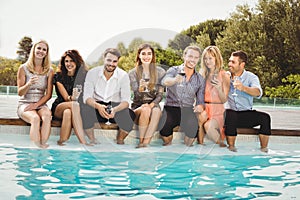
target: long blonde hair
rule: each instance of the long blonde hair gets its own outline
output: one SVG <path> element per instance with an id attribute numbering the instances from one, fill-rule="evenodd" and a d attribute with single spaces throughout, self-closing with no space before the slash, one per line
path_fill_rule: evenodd
<path id="1" fill-rule="evenodd" d="M 202 54 L 201 61 L 201 67 L 199 72 L 203 77 L 207 78 L 209 71 L 206 65 L 205 64 L 204 57 L 207 55 L 205 54 L 209 54 L 215 58 L 215 63 L 216 67 L 215 72 L 219 72 L 222 69 L 223 65 L 223 59 L 221 53 L 221 52 L 217 46 L 209 46 L 205 48 Z"/>
<path id="2" fill-rule="evenodd" d="M 44 40 L 41 40 L 37 42 L 32 46 L 29 56 L 29 57 L 25 64 L 26 64 L 28 70 L 32 73 L 35 73 L 34 68 L 35 62 L 34 64 L 35 56 L 35 49 L 36 45 L 42 43 L 46 45 L 47 47 L 47 53 L 44 59 L 43 58 L 42 67 L 43 69 L 41 74 L 44 75 L 48 73 L 51 67 L 51 62 L 49 54 L 49 47 L 48 43 Z"/>
<path id="3" fill-rule="evenodd" d="M 142 77 L 143 70 L 141 58 L 140 60 L 139 56 L 142 50 L 147 48 L 151 49 L 152 55 L 152 59 L 149 68 L 150 77 L 149 82 L 149 89 L 152 90 L 153 90 L 156 84 L 157 80 L 157 76 L 156 59 L 155 52 L 153 48 L 150 44 L 145 43 L 145 44 L 140 45 L 137 52 L 136 57 L 136 70 L 138 81 L 140 81 Z"/>

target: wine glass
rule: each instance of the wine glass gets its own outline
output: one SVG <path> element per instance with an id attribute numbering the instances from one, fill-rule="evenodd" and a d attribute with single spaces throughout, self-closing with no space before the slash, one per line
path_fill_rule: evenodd
<path id="1" fill-rule="evenodd" d="M 218 74 L 217 73 L 213 73 L 211 76 L 211 81 L 209 81 L 213 84 L 217 84 L 214 82 L 217 80 Z"/>
<path id="2" fill-rule="evenodd" d="M 234 76 L 233 79 L 234 84 L 239 78 L 239 76 Z M 236 92 L 236 87 L 234 87 L 234 93 L 231 94 L 234 96 L 238 96 L 238 94 Z"/>
<path id="3" fill-rule="evenodd" d="M 110 104 L 108 104 L 106 108 L 106 112 L 109 114 L 111 114 L 112 110 L 112 105 Z M 111 122 L 110 122 L 108 117 L 106 124 L 105 122 L 106 125 L 111 125 Z"/>
<path id="4" fill-rule="evenodd" d="M 71 95 L 74 95 L 76 100 L 78 100 L 79 97 L 82 91 L 82 85 L 79 84 L 77 85 L 73 88 L 73 94 Z"/>
<path id="5" fill-rule="evenodd" d="M 80 93 L 82 92 L 82 85 L 78 84 L 77 86 L 76 84 L 77 92 Z"/>
<path id="6" fill-rule="evenodd" d="M 144 92 L 149 92 L 148 88 L 148 84 L 150 79 L 145 77 L 147 76 L 144 74 L 142 74 L 142 78 L 145 82 L 145 88 Z"/>
<path id="7" fill-rule="evenodd" d="M 38 80 L 34 83 L 34 92 L 35 90 L 33 97 L 36 98 L 40 95 L 38 95 L 39 86 L 40 82 L 39 84 L 39 77 L 37 72 L 34 72 L 33 75 L 34 78 Z"/>
<path id="8" fill-rule="evenodd" d="M 185 73 L 184 68 L 181 68 L 179 72 L 177 73 L 183 77 L 185 76 Z M 182 88 L 183 84 L 183 82 L 182 80 L 178 86 L 181 86 Z"/>

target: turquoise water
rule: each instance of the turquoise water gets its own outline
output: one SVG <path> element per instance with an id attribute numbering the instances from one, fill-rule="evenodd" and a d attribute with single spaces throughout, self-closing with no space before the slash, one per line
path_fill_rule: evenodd
<path id="1" fill-rule="evenodd" d="M 47 150 L 6 147 L 0 147 L 1 154 L 5 154 L 5 159 L 0 160 L 0 171 L 6 173 L 17 172 L 12 181 L 28 192 L 15 195 L 17 200 L 30 199 L 86 199 L 90 198 L 99 199 L 106 197 L 118 198 L 125 197 L 141 199 L 186 199 L 268 199 L 272 198 L 285 199 L 295 199 L 300 196 L 300 155 L 283 156 L 263 154 L 259 155 L 214 155 L 184 154 L 160 152 L 135 153 L 121 152 L 99 152 L 60 150 L 53 149 Z"/>

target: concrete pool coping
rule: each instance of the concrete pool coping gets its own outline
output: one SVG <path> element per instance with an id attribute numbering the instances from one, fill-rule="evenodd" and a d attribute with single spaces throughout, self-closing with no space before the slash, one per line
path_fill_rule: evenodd
<path id="1" fill-rule="evenodd" d="M 239 134 L 237 137 L 236 146 L 238 150 L 238 153 L 227 150 L 227 148 L 222 148 L 205 138 L 205 145 L 199 145 L 195 142 L 192 147 L 186 147 L 183 143 L 183 133 L 179 132 L 174 132 L 174 138 L 171 146 L 162 146 L 162 141 L 156 131 L 150 145 L 146 148 L 135 148 L 138 142 L 135 131 L 132 131 L 126 139 L 124 145 L 118 145 L 114 142 L 118 130 L 109 130 L 95 129 L 95 135 L 100 144 L 93 146 L 89 146 L 81 145 L 74 134 L 71 135 L 70 139 L 65 146 L 59 146 L 55 143 L 59 138 L 59 128 L 53 126 L 51 135 L 48 142 L 49 146 L 50 145 L 48 149 L 61 150 L 83 151 L 96 152 L 117 152 L 140 153 L 163 152 L 168 152 L 184 154 L 198 154 L 202 156 L 211 155 L 244 155 L 253 154 L 276 155 L 299 155 L 300 151 L 299 142 L 300 144 L 300 137 L 290 136 L 270 136 L 269 149 L 268 154 L 262 153 L 259 148 L 259 140 L 257 135 L 253 135 Z M 38 148 L 33 144 L 31 142 L 28 133 L 30 127 L 0 125 L 0 146 L 5 146 L 17 148 Z"/>

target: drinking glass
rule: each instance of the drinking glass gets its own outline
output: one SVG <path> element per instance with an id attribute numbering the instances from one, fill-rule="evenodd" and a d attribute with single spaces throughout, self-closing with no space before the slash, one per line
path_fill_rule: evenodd
<path id="1" fill-rule="evenodd" d="M 181 70 L 177 73 L 183 77 L 185 76 L 185 72 L 183 67 L 182 69 L 179 69 Z M 183 86 L 183 81 L 179 83 L 181 84 L 177 85 L 182 87 Z"/>
<path id="2" fill-rule="evenodd" d="M 150 79 L 148 78 L 146 78 L 145 74 L 142 74 L 142 78 L 145 82 L 145 88 L 144 92 L 149 92 L 148 88 L 148 84 Z"/>
<path id="3" fill-rule="evenodd" d="M 213 84 L 217 84 L 214 82 L 217 80 L 218 74 L 217 73 L 213 73 L 211 76 L 211 81 L 209 81 Z"/>
<path id="4" fill-rule="evenodd" d="M 233 79 L 234 84 L 239 78 L 239 76 L 234 76 Z M 231 95 L 235 96 L 239 96 L 238 95 L 236 92 L 236 86 L 234 89 L 234 93 Z"/>
<path id="5" fill-rule="evenodd" d="M 82 85 L 78 84 L 80 85 L 76 85 L 73 89 L 73 94 L 75 97 L 77 101 L 82 91 Z"/>
<path id="6" fill-rule="evenodd" d="M 39 77 L 37 72 L 32 73 L 35 75 L 33 77 L 38 79 L 36 83 L 34 85 L 34 89 L 35 91 L 33 97 L 35 98 L 39 97 L 38 92 L 39 88 L 38 90 L 39 86 L 40 83 L 39 82 Z"/>
<path id="7" fill-rule="evenodd" d="M 78 84 L 80 85 L 76 85 L 77 91 L 79 93 L 83 92 L 82 91 L 82 85 Z"/>
<path id="8" fill-rule="evenodd" d="M 112 110 L 112 105 L 110 104 L 108 104 L 106 108 L 106 112 L 109 114 L 111 114 Z M 108 117 L 106 124 L 105 122 L 106 125 L 111 125 L 111 122 L 110 122 Z"/>

